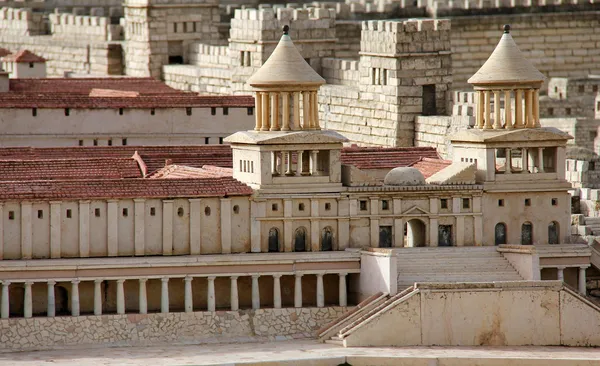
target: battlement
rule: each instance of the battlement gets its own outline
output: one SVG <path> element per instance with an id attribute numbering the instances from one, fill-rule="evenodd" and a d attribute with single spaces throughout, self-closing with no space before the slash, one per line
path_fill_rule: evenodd
<path id="1" fill-rule="evenodd" d="M 52 35 L 57 38 L 86 39 L 104 41 L 120 40 L 123 39 L 123 28 L 119 25 L 115 25 L 111 24 L 110 18 L 97 16 L 83 16 L 67 14 L 50 14 L 49 19 Z"/>
<path id="2" fill-rule="evenodd" d="M 29 9 L 19 9 L 3 7 L 4 8 L 0 8 L 0 29 L 3 33 L 15 35 L 34 35 L 45 34 L 46 30 L 43 20 L 42 14 L 34 13 Z"/>
<path id="3" fill-rule="evenodd" d="M 334 9 L 314 8 L 299 9 L 278 7 L 274 8 L 268 7 L 264 7 L 257 9 L 236 9 L 234 18 L 231 21 L 231 38 L 235 40 L 277 41 L 281 35 L 281 28 L 285 25 L 290 25 L 291 28 L 289 33 L 292 39 L 300 41 L 304 39 L 331 39 L 335 38 L 335 25 L 336 15 Z"/>
<path id="4" fill-rule="evenodd" d="M 361 52 L 366 53 L 389 56 L 393 57 L 401 54 L 412 53 L 445 52 L 450 52 L 450 32 L 451 24 L 449 19 L 412 19 L 405 21 L 366 21 L 362 23 L 361 46 Z"/>
<path id="5" fill-rule="evenodd" d="M 211 5 L 218 6 L 220 0 L 125 0 L 123 4 L 127 7 L 146 7 L 156 5 L 175 6 L 175 5 L 179 6 L 184 5 L 182 6 L 207 5 Z"/>
<path id="6" fill-rule="evenodd" d="M 333 58 L 324 58 L 322 61 L 322 75 L 326 80 L 328 84 L 337 85 L 345 85 L 358 86 L 360 79 L 359 64 L 359 60 L 352 60 Z"/>
<path id="7" fill-rule="evenodd" d="M 428 11 L 431 15 L 440 16 L 451 16 L 487 14 L 510 13 L 518 12 L 526 8 L 528 12 L 554 12 L 558 10 L 565 11 L 577 11 L 598 10 L 600 7 L 597 2 L 592 2 L 588 0 L 428 0 L 427 5 Z"/>

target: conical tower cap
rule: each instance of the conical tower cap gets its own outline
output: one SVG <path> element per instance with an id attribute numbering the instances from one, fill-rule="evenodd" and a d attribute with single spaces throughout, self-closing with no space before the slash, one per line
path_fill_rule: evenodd
<path id="1" fill-rule="evenodd" d="M 545 76 L 533 66 L 529 60 L 524 57 L 509 32 L 511 27 L 507 25 L 504 33 L 495 49 L 483 66 L 468 80 L 468 83 L 476 85 L 483 84 L 534 84 L 544 82 Z"/>
<path id="2" fill-rule="evenodd" d="M 294 45 L 290 37 L 287 33 L 287 28 L 284 27 L 284 32 L 277 46 L 271 55 L 262 67 L 253 75 L 248 80 L 248 84 L 254 87 L 269 86 L 289 86 L 293 85 L 306 86 L 317 86 L 325 84 L 325 80 L 307 63 Z"/>

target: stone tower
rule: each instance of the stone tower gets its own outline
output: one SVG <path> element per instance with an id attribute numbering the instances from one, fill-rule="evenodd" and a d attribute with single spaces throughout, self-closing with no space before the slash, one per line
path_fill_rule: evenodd
<path id="1" fill-rule="evenodd" d="M 493 242 L 497 244 L 555 244 L 567 242 L 570 235 L 570 197 L 568 191 L 570 185 L 565 179 L 565 151 L 567 141 L 572 137 L 556 129 L 540 127 L 538 93 L 545 78 L 521 53 L 510 34 L 510 27 L 505 25 L 505 31 L 495 50 L 486 62 L 469 81 L 474 87 L 478 96 L 475 128 L 462 131 L 450 138 L 454 149 L 453 158 L 454 162 L 466 162 L 476 164 L 476 182 L 483 185 L 484 192 L 483 199 L 484 215 L 495 219 L 483 222 L 484 242 Z"/>
<path id="2" fill-rule="evenodd" d="M 294 45 L 289 34 L 289 27 L 285 26 L 283 35 L 277 46 L 267 61 L 247 82 L 255 92 L 256 108 L 256 124 L 254 130 L 239 132 L 225 139 L 232 145 L 234 177 L 257 190 L 259 194 L 267 193 L 301 193 L 338 192 L 342 189 L 340 156 L 343 142 L 347 141 L 344 137 L 333 131 L 322 130 L 319 124 L 317 91 L 325 82 L 306 61 Z"/>
<path id="3" fill-rule="evenodd" d="M 219 37 L 217 24 L 220 20 L 218 5 L 218 0 L 124 0 L 126 52 L 125 53 L 126 75 L 161 78 L 161 67 L 166 64 L 183 63 L 187 61 L 187 48 L 190 43 L 196 41 L 202 41 L 208 44 L 218 41 Z"/>
<path id="4" fill-rule="evenodd" d="M 260 69 L 265 63 L 277 45 L 282 27 L 286 25 L 290 26 L 289 34 L 295 41 L 295 45 L 302 56 L 317 72 L 321 72 L 321 60 L 325 57 L 332 57 L 334 52 L 336 39 L 335 22 L 335 9 L 312 8 L 306 9 L 278 8 L 262 8 L 260 9 L 237 9 L 231 22 L 230 41 L 229 47 L 230 51 L 232 76 L 232 89 L 234 93 L 246 94 L 252 90 L 247 83 L 248 78 Z"/>

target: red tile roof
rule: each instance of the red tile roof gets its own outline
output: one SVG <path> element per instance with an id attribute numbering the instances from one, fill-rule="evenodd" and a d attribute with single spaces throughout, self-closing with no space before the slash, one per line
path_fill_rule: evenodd
<path id="1" fill-rule="evenodd" d="M 0 182 L 0 200 L 63 199 L 104 199 L 127 198 L 166 198 L 213 197 L 249 195 L 253 192 L 251 188 L 231 177 L 224 177 L 220 178 L 184 179 L 119 179 L 97 180 L 39 181 Z"/>
<path id="2" fill-rule="evenodd" d="M 250 96 L 201 96 L 195 93 L 181 91 L 171 88 L 162 82 L 151 78 L 63 78 L 41 79 L 10 79 L 10 92 L 4 93 L 0 99 L 0 108 L 77 108 L 86 109 L 109 108 L 175 108 L 194 107 L 198 108 L 219 107 L 246 108 L 254 106 L 254 98 Z"/>
<path id="3" fill-rule="evenodd" d="M 47 60 L 37 55 L 36 55 L 28 50 L 20 50 L 19 52 L 5 56 L 4 55 L 3 61 L 7 62 L 28 63 L 43 63 Z"/>
<path id="4" fill-rule="evenodd" d="M 143 177 L 138 163 L 132 158 L 93 158 L 91 159 L 62 159 L 40 160 L 0 160 L 0 181 L 58 180 L 81 179 L 109 179 L 132 178 L 141 178 Z"/>
<path id="5" fill-rule="evenodd" d="M 431 176 L 441 170 L 452 164 L 452 162 L 447 160 L 435 159 L 427 158 L 423 158 L 420 160 L 410 165 L 410 166 L 418 169 L 423 175 L 425 179 L 429 178 Z"/>
<path id="6" fill-rule="evenodd" d="M 424 158 L 440 159 L 435 148 L 431 147 L 410 147 L 388 148 L 370 148 L 354 146 L 342 149 L 341 159 L 343 164 L 352 165 L 360 169 L 384 169 L 408 166 Z"/>

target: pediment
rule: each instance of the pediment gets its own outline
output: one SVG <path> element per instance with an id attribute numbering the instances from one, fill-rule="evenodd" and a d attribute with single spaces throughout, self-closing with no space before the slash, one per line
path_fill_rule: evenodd
<path id="1" fill-rule="evenodd" d="M 403 215 L 428 215 L 431 213 L 415 205 L 409 208 L 403 212 Z"/>
<path id="2" fill-rule="evenodd" d="M 530 128 L 506 130 L 490 130 L 470 129 L 461 131 L 451 136 L 450 139 L 453 142 L 468 142 L 491 143 L 522 142 L 530 142 L 559 141 L 564 142 L 573 138 L 567 133 L 553 127 L 546 127 L 542 128 Z"/>
<path id="3" fill-rule="evenodd" d="M 240 131 L 224 139 L 224 141 L 233 144 L 275 145 L 282 144 L 323 144 L 332 143 L 339 144 L 349 141 L 344 136 L 334 131 L 328 130 L 308 131 Z"/>

